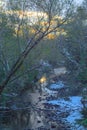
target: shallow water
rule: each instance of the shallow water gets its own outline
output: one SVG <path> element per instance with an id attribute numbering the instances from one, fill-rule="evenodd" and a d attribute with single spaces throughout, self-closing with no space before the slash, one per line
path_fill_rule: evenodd
<path id="1" fill-rule="evenodd" d="M 71 128 L 70 130 L 86 130 L 83 126 L 79 126 L 76 122 L 77 119 L 81 119 L 82 118 L 82 114 L 79 112 L 82 110 L 83 106 L 81 102 L 82 97 L 77 95 L 78 96 L 70 96 L 69 95 L 68 100 L 63 99 L 65 98 L 60 98 L 53 100 L 51 100 L 47 101 L 47 103 L 53 106 L 57 105 L 58 106 L 59 106 L 58 110 L 58 114 L 61 115 L 62 120 L 65 121 L 65 122 L 70 124 Z M 58 84 L 51 84 L 50 89 L 52 89 L 52 91 L 56 89 L 56 88 L 59 89 L 62 87 L 64 87 L 64 86 L 63 82 L 59 81 L 59 82 L 56 83 Z M 68 113 L 66 117 L 65 118 L 63 117 L 62 119 L 62 113 L 64 112 Z M 54 95 L 55 97 L 55 94 Z"/>

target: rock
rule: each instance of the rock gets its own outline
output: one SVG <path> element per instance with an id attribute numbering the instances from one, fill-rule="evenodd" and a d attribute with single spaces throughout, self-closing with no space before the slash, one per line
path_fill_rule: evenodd
<path id="1" fill-rule="evenodd" d="M 67 72 L 66 67 L 62 67 L 58 68 L 54 68 L 54 74 L 58 76 L 59 76 L 66 73 Z"/>

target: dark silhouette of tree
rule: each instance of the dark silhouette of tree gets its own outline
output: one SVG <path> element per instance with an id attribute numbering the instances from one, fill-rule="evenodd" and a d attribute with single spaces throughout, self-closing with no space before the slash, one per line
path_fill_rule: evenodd
<path id="1" fill-rule="evenodd" d="M 19 56 L 7 74 L 4 80 L 0 86 L 0 94 L 1 94 L 6 86 L 10 81 L 16 72 L 19 70 L 26 58 L 29 54 L 40 42 L 42 40 L 48 36 L 48 35 L 57 31 L 58 31 L 58 27 L 59 28 L 66 23 L 69 18 L 71 17 L 73 9 L 73 0 L 66 0 L 68 1 L 62 0 L 43 0 L 45 1 L 39 0 L 29 0 L 25 1 L 16 1 L 16 5 L 14 2 L 10 1 L 9 2 L 9 9 L 12 13 L 13 17 L 14 16 L 14 12 L 17 16 L 18 17 L 14 17 L 14 21 L 17 26 L 17 38 L 19 34 L 20 29 L 21 31 L 21 27 L 24 23 L 25 26 L 27 23 L 27 27 L 31 30 L 34 30 L 34 34 L 33 32 L 31 36 L 28 36 L 26 40 L 27 40 L 25 48 L 23 48 L 20 52 Z M 32 12 L 34 12 L 36 13 L 35 17 L 33 13 L 30 17 L 29 14 L 26 18 L 26 14 L 28 13 L 25 13 L 26 11 L 29 12 L 30 9 L 32 14 Z M 12 22 L 10 18 L 12 17 L 8 17 L 9 21 Z M 25 29 L 25 33 L 26 35 L 26 30 Z"/>

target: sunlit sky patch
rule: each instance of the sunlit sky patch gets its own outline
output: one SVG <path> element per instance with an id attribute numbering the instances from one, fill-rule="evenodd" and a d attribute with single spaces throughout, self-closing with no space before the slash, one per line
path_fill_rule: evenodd
<path id="1" fill-rule="evenodd" d="M 78 5 L 82 4 L 83 0 L 74 0 L 77 5 Z"/>

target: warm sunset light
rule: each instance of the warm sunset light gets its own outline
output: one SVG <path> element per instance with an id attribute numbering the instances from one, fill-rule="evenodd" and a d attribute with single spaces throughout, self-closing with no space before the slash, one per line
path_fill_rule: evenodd
<path id="1" fill-rule="evenodd" d="M 54 130 L 87 130 L 87 0 L 0 0 L 0 130 Z"/>
<path id="2" fill-rule="evenodd" d="M 40 83 L 42 83 L 46 82 L 46 77 L 44 76 L 40 79 Z"/>
<path id="3" fill-rule="evenodd" d="M 7 14 L 12 14 L 17 13 L 15 14 L 20 15 L 20 19 L 22 16 L 29 17 L 42 17 L 42 16 L 46 18 L 47 18 L 47 17 L 46 13 L 41 12 L 37 11 L 21 11 L 23 10 L 17 11 L 13 11 L 9 10 L 11 11 L 6 11 Z"/>
<path id="4" fill-rule="evenodd" d="M 31 34 L 35 34 L 37 30 L 38 29 L 33 28 L 34 25 L 38 25 L 38 26 L 42 29 L 40 30 L 44 32 L 47 28 L 49 25 L 49 23 L 47 19 L 48 19 L 48 17 L 46 13 L 37 11 L 27 11 L 19 10 L 11 11 L 13 10 L 7 11 L 7 10 L 4 12 L 8 15 L 16 15 L 20 20 L 23 19 L 28 21 L 28 25 L 32 27 L 31 29 L 30 27 Z M 50 27 L 48 31 L 49 31 L 56 27 L 57 26 L 57 22 L 61 23 L 62 21 L 62 17 L 55 15 L 57 16 L 52 17 L 54 18 L 50 21 Z M 57 33 L 50 33 L 44 38 L 47 39 L 52 40 L 56 38 L 56 36 L 58 36 L 62 33 L 64 36 L 65 34 L 65 30 L 59 28 L 56 32 Z M 22 29 L 21 25 L 19 30 L 16 30 L 19 28 L 15 27 L 15 34 L 17 34 L 21 36 L 23 35 L 23 29 L 22 31 L 23 27 Z"/>

